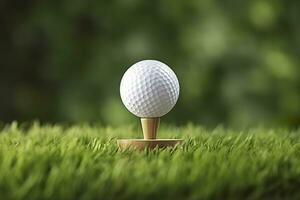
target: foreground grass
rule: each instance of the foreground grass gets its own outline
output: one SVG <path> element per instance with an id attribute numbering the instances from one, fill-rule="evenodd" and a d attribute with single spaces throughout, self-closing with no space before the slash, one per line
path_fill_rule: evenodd
<path id="1" fill-rule="evenodd" d="M 199 127 L 188 126 L 180 128 L 164 127 L 160 130 L 160 137 L 171 138 L 185 138 L 185 143 L 175 149 L 171 149 L 147 151 L 119 151 L 116 145 L 116 137 L 129 138 L 141 134 L 136 128 L 120 128 L 116 129 L 85 126 L 76 126 L 65 128 L 58 126 L 40 126 L 36 124 L 29 128 L 24 130 L 15 123 L 4 128 L 0 134 L 0 199 L 7 199 L 119 199 L 278 199 L 300 199 L 300 131 L 253 129 L 246 131 L 236 132 L 219 128 L 209 131 Z"/>

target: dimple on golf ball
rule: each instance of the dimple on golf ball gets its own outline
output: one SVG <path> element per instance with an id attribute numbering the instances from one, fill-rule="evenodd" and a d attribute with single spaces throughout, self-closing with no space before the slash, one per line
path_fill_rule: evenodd
<path id="1" fill-rule="evenodd" d="M 168 113 L 175 105 L 178 99 L 179 95 L 179 83 L 177 77 L 173 71 L 165 64 L 159 61 L 153 60 L 143 60 L 132 65 L 125 73 L 121 81 L 120 88 L 120 93 L 122 101 L 127 109 L 132 113 L 137 116 L 143 118 L 151 118 L 160 117 Z"/>

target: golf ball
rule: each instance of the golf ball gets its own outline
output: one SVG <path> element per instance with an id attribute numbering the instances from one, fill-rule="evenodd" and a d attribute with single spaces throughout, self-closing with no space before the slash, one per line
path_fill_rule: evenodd
<path id="1" fill-rule="evenodd" d="M 122 101 L 127 109 L 132 113 L 137 116 L 143 118 L 149 118 L 160 117 L 168 113 L 175 105 L 178 99 L 179 95 L 179 83 L 177 78 L 174 72 L 165 64 L 159 61 L 153 60 L 143 60 L 132 65 L 125 73 L 121 81 L 120 88 L 120 93 Z"/>

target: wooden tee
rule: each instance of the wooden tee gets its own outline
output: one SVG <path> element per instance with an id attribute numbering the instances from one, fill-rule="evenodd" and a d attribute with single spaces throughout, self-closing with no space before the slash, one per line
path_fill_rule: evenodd
<path id="1" fill-rule="evenodd" d="M 117 140 L 118 146 L 122 149 L 132 148 L 140 150 L 142 150 L 146 148 L 153 149 L 157 147 L 160 148 L 173 147 L 182 142 L 182 140 L 180 139 L 156 139 L 157 137 L 157 133 L 159 126 L 160 122 L 160 118 L 141 118 L 142 132 L 143 130 L 144 139 L 121 139 Z"/>
<path id="2" fill-rule="evenodd" d="M 156 139 L 157 135 L 158 127 L 159 129 L 160 118 L 141 118 L 142 129 L 144 137 L 144 139 Z"/>

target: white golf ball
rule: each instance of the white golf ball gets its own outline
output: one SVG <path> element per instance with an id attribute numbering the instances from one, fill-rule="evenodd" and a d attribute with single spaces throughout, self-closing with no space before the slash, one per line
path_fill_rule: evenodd
<path id="1" fill-rule="evenodd" d="M 120 88 L 120 93 L 122 101 L 127 109 L 132 113 L 137 116 L 143 118 L 149 118 L 160 117 L 168 113 L 175 105 L 178 99 L 179 95 L 179 83 L 177 78 L 174 72 L 165 64 L 159 61 L 153 60 L 143 60 L 132 65 L 125 73 L 121 81 Z"/>

